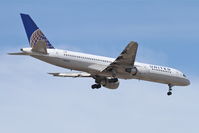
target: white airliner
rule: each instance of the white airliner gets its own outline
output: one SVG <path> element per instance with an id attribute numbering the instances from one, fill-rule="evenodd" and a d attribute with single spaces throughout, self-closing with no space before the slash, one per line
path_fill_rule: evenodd
<path id="1" fill-rule="evenodd" d="M 91 77 L 95 79 L 95 83 L 91 87 L 95 89 L 101 88 L 101 86 L 111 89 L 115 89 L 119 87 L 119 79 L 136 79 L 167 84 L 169 88 L 167 95 L 172 95 L 172 86 L 186 86 L 190 84 L 190 82 L 182 72 L 178 70 L 171 68 L 162 66 L 140 63 L 135 61 L 138 45 L 136 42 L 130 42 L 116 59 L 112 58 L 82 53 L 65 50 L 55 49 L 41 31 L 36 25 L 29 15 L 25 14 L 21 14 L 22 21 L 31 47 L 29 48 L 22 48 L 21 51 L 23 52 L 15 53 L 8 53 L 11 55 L 27 55 L 43 61 L 57 66 L 73 70 L 81 71 L 76 73 L 48 73 L 54 76 L 65 77 Z"/>

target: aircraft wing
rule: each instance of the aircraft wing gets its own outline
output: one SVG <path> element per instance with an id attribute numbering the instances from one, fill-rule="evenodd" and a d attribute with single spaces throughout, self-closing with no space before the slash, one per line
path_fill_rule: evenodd
<path id="1" fill-rule="evenodd" d="M 75 73 L 48 73 L 48 74 L 59 77 L 74 77 L 72 78 L 81 77 L 91 77 L 91 74 L 83 72 L 79 72 Z"/>
<path id="2" fill-rule="evenodd" d="M 116 59 L 115 61 L 111 63 L 108 67 L 103 70 L 102 72 L 113 72 L 113 71 L 117 73 L 118 72 L 126 68 L 132 67 L 133 68 L 136 56 L 138 45 L 138 43 L 136 42 L 131 41 L 121 53 Z"/>

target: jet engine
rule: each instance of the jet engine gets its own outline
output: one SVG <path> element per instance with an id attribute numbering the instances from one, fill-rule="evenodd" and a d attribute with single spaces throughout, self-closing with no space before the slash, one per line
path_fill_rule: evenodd
<path id="1" fill-rule="evenodd" d="M 132 67 L 134 68 L 126 68 L 125 71 L 132 74 L 132 75 L 136 75 L 138 71 L 136 67 Z"/>
<path id="2" fill-rule="evenodd" d="M 147 72 L 148 70 L 144 67 L 140 66 L 136 66 L 138 67 L 128 68 L 126 68 L 125 71 L 133 75 L 134 76 L 144 76 Z"/>
<path id="3" fill-rule="evenodd" d="M 117 89 L 119 86 L 119 80 L 116 78 L 107 78 L 101 81 L 101 85 L 102 85 L 107 88 L 112 89 Z"/>

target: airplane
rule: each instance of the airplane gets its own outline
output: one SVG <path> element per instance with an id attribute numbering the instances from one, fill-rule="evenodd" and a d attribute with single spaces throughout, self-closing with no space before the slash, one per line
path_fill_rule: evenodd
<path id="1" fill-rule="evenodd" d="M 59 77 L 89 77 L 94 79 L 96 83 L 91 86 L 92 89 L 98 89 L 102 87 L 102 86 L 109 89 L 117 89 L 120 83 L 118 79 L 135 79 L 166 84 L 168 85 L 168 90 L 167 94 L 168 96 L 172 95 L 172 86 L 188 86 L 190 83 L 189 79 L 187 78 L 185 74 L 178 70 L 173 68 L 163 66 L 148 64 L 137 62 L 135 61 L 138 47 L 138 43 L 133 41 L 129 43 L 117 58 L 111 58 L 107 57 L 88 54 L 66 50 L 57 49 L 53 46 L 28 14 L 21 13 L 20 15 L 27 35 L 30 46 L 29 48 L 22 48 L 21 52 L 13 53 L 7 53 L 10 55 L 25 55 L 30 56 L 50 64 L 60 67 L 64 68 L 79 71 L 74 73 L 48 73 L 51 75 Z"/>

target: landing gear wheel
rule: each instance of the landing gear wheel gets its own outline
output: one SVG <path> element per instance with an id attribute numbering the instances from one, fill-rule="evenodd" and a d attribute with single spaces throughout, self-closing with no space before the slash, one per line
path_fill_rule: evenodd
<path id="1" fill-rule="evenodd" d="M 95 89 L 96 88 L 95 84 L 90 87 L 93 89 Z"/>
<path id="2" fill-rule="evenodd" d="M 167 93 L 168 96 L 172 95 L 172 85 L 170 84 L 168 84 L 169 88 L 169 91 Z"/>
<path id="3" fill-rule="evenodd" d="M 90 87 L 93 89 L 97 89 L 101 88 L 101 84 L 94 84 Z"/>
<path id="4" fill-rule="evenodd" d="M 101 88 L 101 84 L 97 84 L 97 89 Z"/>
<path id="5" fill-rule="evenodd" d="M 172 92 L 167 92 L 168 97 L 169 96 L 172 95 Z"/>

